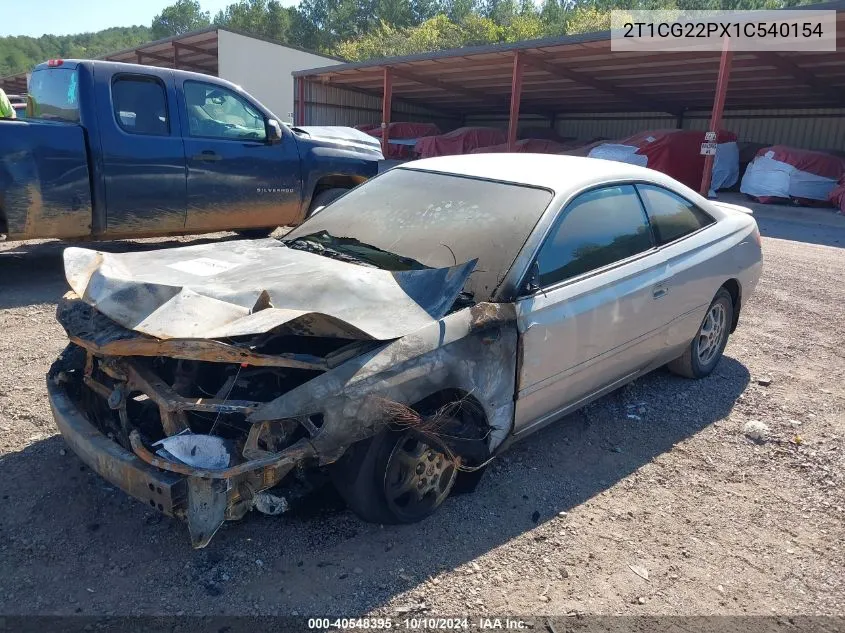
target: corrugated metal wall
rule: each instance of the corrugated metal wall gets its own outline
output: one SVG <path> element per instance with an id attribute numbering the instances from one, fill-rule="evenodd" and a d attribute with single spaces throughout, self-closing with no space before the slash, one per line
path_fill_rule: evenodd
<path id="1" fill-rule="evenodd" d="M 365 123 L 380 123 L 382 112 L 382 97 L 306 81 L 304 85 L 305 109 L 305 125 L 334 125 L 353 126 Z M 418 106 L 394 99 L 392 105 L 392 121 L 434 122 L 445 131 L 461 126 L 459 116 L 452 117 Z"/>
<path id="2" fill-rule="evenodd" d="M 845 150 L 845 109 L 807 109 L 803 110 L 761 110 L 729 111 L 723 117 L 723 127 L 737 134 L 739 140 L 771 144 L 783 144 L 810 149 L 830 149 Z M 556 127 L 560 135 L 587 139 L 598 137 L 613 139 L 622 138 L 647 129 L 676 128 L 678 121 L 676 117 L 651 113 L 628 113 L 624 114 L 591 114 L 560 118 L 556 122 Z M 683 118 L 683 129 L 707 130 L 710 118 L 710 111 L 686 112 Z"/>
<path id="3" fill-rule="evenodd" d="M 726 113 L 723 119 L 723 127 L 736 133 L 740 140 L 751 141 L 768 144 L 783 144 L 810 149 L 822 149 L 845 150 L 845 108 L 830 109 L 775 110 L 733 111 Z M 688 129 L 706 130 L 710 115 L 709 111 L 686 114 L 683 126 Z"/>
<path id="4" fill-rule="evenodd" d="M 560 136 L 586 139 L 601 138 L 615 139 L 627 137 L 644 130 L 677 127 L 677 118 L 669 115 L 650 113 L 630 113 L 621 115 L 590 114 L 556 119 L 556 127 Z"/>
<path id="5" fill-rule="evenodd" d="M 723 127 L 736 133 L 740 140 L 771 144 L 785 144 L 803 148 L 845 150 L 845 108 L 838 109 L 764 110 L 728 111 L 724 116 Z M 381 96 L 360 93 L 331 86 L 305 82 L 305 122 L 314 125 L 355 125 L 363 123 L 379 123 L 381 119 Z M 661 113 L 633 112 L 617 114 L 600 113 L 559 116 L 556 120 L 556 129 L 561 136 L 588 139 L 599 137 L 611 139 L 623 138 L 644 130 L 677 127 L 678 117 Z M 474 125 L 507 128 L 507 117 L 486 115 L 453 117 L 423 107 L 393 100 L 393 120 L 434 122 L 445 131 L 464 125 Z M 709 124 L 710 111 L 685 112 L 682 123 L 685 129 L 705 130 Z M 521 136 L 525 136 L 525 130 L 533 126 L 548 127 L 549 120 L 526 115 L 520 122 Z"/>

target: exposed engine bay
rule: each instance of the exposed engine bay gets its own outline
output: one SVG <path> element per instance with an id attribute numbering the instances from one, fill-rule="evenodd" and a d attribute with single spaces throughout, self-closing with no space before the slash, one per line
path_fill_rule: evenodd
<path id="1" fill-rule="evenodd" d="M 335 463 L 354 445 L 393 425 L 411 428 L 452 455 L 454 464 L 482 464 L 505 438 L 512 422 L 516 348 L 514 317 L 508 305 L 480 303 L 468 307 L 460 292 L 475 263 L 440 269 L 393 272 L 337 261 L 265 240 L 147 253 L 109 254 L 75 248 L 65 251 L 67 277 L 73 289 L 58 306 L 57 316 L 71 343 L 52 369 L 48 381 L 54 414 L 62 434 L 80 457 L 106 478 L 159 511 L 187 520 L 193 547 L 204 547 L 224 521 L 239 519 L 252 508 L 275 515 L 287 509 L 285 497 L 272 489 L 293 472 Z M 309 299 L 318 309 L 307 309 Z"/>

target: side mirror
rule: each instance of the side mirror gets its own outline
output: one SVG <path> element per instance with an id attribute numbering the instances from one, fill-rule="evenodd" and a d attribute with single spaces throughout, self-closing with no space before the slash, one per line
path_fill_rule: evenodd
<path id="1" fill-rule="evenodd" d="M 267 139 L 270 144 L 274 144 L 279 143 L 282 139 L 282 132 L 281 127 L 278 121 L 274 119 L 269 119 L 267 122 Z"/>

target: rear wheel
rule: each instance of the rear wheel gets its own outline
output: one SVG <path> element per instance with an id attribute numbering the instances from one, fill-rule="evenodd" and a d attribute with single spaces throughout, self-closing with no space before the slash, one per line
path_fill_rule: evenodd
<path id="1" fill-rule="evenodd" d="M 424 519 L 438 509 L 446 499 L 454 486 L 458 471 L 458 462 L 438 440 L 409 430 L 388 430 L 355 445 L 331 469 L 332 478 L 337 489 L 348 505 L 356 514 L 366 521 L 386 524 L 411 523 Z"/>
<path id="2" fill-rule="evenodd" d="M 674 373 L 690 378 L 703 378 L 710 374 L 715 368 L 721 358 L 729 336 L 734 310 L 733 301 L 730 294 L 724 288 L 720 288 L 709 307 L 696 335 L 683 355 L 668 364 L 668 368 Z"/>

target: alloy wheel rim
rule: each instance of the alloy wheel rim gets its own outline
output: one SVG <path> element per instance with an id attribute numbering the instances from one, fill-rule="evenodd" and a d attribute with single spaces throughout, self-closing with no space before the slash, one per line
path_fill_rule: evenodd
<path id="1" fill-rule="evenodd" d="M 727 315 L 725 307 L 722 303 L 715 303 L 709 310 L 700 328 L 697 339 L 697 352 L 699 361 L 702 365 L 706 365 L 710 363 L 721 348 L 722 341 L 726 328 L 726 319 Z"/>
<path id="2" fill-rule="evenodd" d="M 421 518 L 429 514 L 443 502 L 451 490 L 457 474 L 456 464 L 446 452 L 432 442 L 425 441 L 407 430 L 393 448 L 388 460 L 384 484 L 384 489 L 387 502 L 394 514 L 402 520 L 411 521 Z"/>

